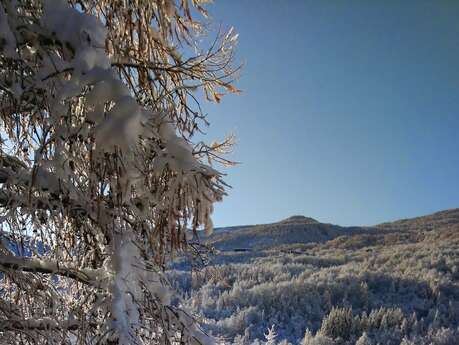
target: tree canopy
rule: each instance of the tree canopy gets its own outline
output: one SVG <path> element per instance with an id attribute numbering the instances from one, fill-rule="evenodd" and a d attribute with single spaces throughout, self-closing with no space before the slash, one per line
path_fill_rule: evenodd
<path id="1" fill-rule="evenodd" d="M 219 143 L 194 142 L 194 135 L 210 124 L 200 106 L 200 99 L 219 102 L 224 94 L 240 92 L 233 84 L 239 69 L 233 62 L 237 36 L 232 30 L 219 32 L 210 40 L 206 0 L 185 0 L 125 1 L 1 0 L 0 7 L 0 206 L 1 227 L 0 262 L 0 335 L 5 344 L 104 344 L 203 343 L 213 340 L 197 328 L 193 317 L 170 303 L 170 294 L 161 271 L 175 251 L 187 249 L 191 227 L 195 235 L 201 226 L 209 233 L 212 229 L 211 216 L 213 203 L 223 198 L 226 185 L 213 163 L 232 164 L 224 156 L 232 144 L 231 136 Z"/>

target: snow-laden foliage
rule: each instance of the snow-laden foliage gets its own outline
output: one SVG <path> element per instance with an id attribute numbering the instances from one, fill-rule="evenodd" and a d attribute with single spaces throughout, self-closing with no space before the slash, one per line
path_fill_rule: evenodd
<path id="1" fill-rule="evenodd" d="M 199 91 L 210 100 L 219 101 L 224 92 L 238 92 L 231 84 L 235 70 L 231 66 L 236 36 L 230 32 L 217 38 L 207 51 L 197 46 L 205 27 L 193 19 L 191 13 L 207 15 L 201 0 L 120 1 L 2 0 L 0 4 L 0 271 L 0 336 L 2 344 L 118 344 L 123 345 L 180 342 L 201 344 L 211 340 L 194 323 L 193 317 L 183 310 L 171 306 L 167 281 L 161 271 L 176 250 L 187 249 L 190 225 L 196 235 L 199 227 L 212 232 L 211 212 L 214 202 L 221 200 L 225 192 L 221 174 L 211 166 L 213 161 L 230 163 L 220 156 L 228 149 L 232 138 L 212 145 L 192 142 L 192 135 L 207 123 L 192 92 Z"/>
<path id="2" fill-rule="evenodd" d="M 217 230 L 209 241 L 218 248 L 223 248 L 218 255 L 211 257 L 212 264 L 201 270 L 193 270 L 191 274 L 178 264 L 169 273 L 184 295 L 185 304 L 201 316 L 209 333 L 227 338 L 231 344 L 264 344 L 266 331 L 274 325 L 277 336 L 275 340 L 277 344 L 287 341 L 293 344 L 316 345 L 457 345 L 459 337 L 459 210 L 452 210 L 427 217 L 386 224 L 372 228 L 346 228 L 304 221 L 293 224 L 283 222 L 234 230 L 233 234 Z M 293 244 L 292 238 L 299 243 Z"/>

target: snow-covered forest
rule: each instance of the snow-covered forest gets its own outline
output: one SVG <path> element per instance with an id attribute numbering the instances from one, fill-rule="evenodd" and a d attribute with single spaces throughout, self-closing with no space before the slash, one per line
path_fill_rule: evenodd
<path id="1" fill-rule="evenodd" d="M 315 222 L 309 218 L 294 217 L 278 223 L 248 227 L 227 232 L 217 230 L 209 240 L 219 251 L 210 257 L 211 265 L 199 270 L 199 261 L 192 273 L 182 265 L 178 265 L 168 273 L 184 297 L 185 305 L 201 317 L 208 330 L 234 344 L 266 344 L 267 340 L 265 336 L 273 325 L 277 335 L 271 344 L 337 345 L 341 344 L 380 345 L 451 345 L 459 343 L 459 210 L 455 209 L 424 217 L 364 228 L 355 227 L 347 228 Z"/>

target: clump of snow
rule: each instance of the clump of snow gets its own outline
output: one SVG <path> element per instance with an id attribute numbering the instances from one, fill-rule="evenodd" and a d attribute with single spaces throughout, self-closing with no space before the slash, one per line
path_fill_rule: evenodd
<path id="1" fill-rule="evenodd" d="M 142 296 L 140 284 L 139 286 L 138 272 L 141 268 L 140 257 L 139 251 L 128 234 L 124 233 L 117 236 L 112 260 L 114 277 L 111 289 L 112 293 L 111 314 L 113 322 L 113 328 L 117 331 L 116 334 L 119 340 L 119 345 L 127 345 L 136 344 L 137 340 L 135 334 L 136 330 L 139 326 L 139 308 L 138 304 Z"/>
<path id="2" fill-rule="evenodd" d="M 95 17 L 81 13 L 72 8 L 63 0 L 44 0 L 43 5 L 44 13 L 42 19 L 43 26 L 50 30 L 61 42 L 68 42 L 74 50 L 81 54 L 85 55 L 84 51 L 86 47 L 95 47 L 101 50 L 100 55 L 105 55 L 104 49 L 105 45 L 106 29 L 100 21 Z M 94 60 L 94 53 L 88 51 L 88 55 L 92 55 L 91 59 L 89 56 L 82 60 Z"/>
<path id="3" fill-rule="evenodd" d="M 107 113 L 104 120 L 96 127 L 95 134 L 97 149 L 105 152 L 114 152 L 116 147 L 126 153 L 136 145 L 142 130 L 142 114 L 136 100 L 129 96 L 125 96 L 117 101 L 116 105 Z"/>

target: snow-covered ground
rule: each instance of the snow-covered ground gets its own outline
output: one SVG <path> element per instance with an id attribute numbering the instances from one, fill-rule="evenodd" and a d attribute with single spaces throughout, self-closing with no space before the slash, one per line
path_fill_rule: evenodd
<path id="1" fill-rule="evenodd" d="M 273 325 L 277 336 L 275 341 L 296 344 L 389 344 L 459 344 L 459 210 L 450 210 L 428 216 L 370 227 L 344 227 L 320 223 L 310 218 L 297 216 L 272 224 L 218 230 L 206 241 L 218 250 L 211 258 L 211 265 L 191 272 L 182 264 L 168 274 L 184 298 L 182 303 L 200 317 L 208 331 L 223 338 L 228 342 L 239 344 L 264 343 L 268 328 Z"/>

